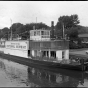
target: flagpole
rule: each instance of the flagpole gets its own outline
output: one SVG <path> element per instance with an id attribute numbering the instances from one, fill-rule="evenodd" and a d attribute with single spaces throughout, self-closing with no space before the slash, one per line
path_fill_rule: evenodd
<path id="1" fill-rule="evenodd" d="M 63 25 L 63 40 L 65 38 L 64 27 L 64 22 Z"/>
<path id="2" fill-rule="evenodd" d="M 11 25 L 11 41 L 12 39 L 12 19 L 10 17 Z"/>
<path id="3" fill-rule="evenodd" d="M 36 24 L 37 22 L 37 16 L 36 18 Z"/>

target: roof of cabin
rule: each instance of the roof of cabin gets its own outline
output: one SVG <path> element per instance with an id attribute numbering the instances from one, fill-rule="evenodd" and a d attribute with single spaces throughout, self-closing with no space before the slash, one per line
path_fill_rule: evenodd
<path id="1" fill-rule="evenodd" d="M 29 30 L 32 31 L 43 31 L 41 30 L 46 31 L 50 31 L 50 29 L 37 29 L 33 30 Z"/>

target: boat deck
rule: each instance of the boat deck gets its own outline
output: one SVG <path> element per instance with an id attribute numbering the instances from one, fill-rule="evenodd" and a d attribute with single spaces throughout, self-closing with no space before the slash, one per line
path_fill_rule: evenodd
<path id="1" fill-rule="evenodd" d="M 78 65 L 82 65 L 80 63 L 73 61 L 62 59 L 64 60 L 58 60 L 54 58 L 42 57 L 42 59 L 39 57 L 32 57 L 33 60 L 37 60 L 50 62 L 59 63 L 64 64 L 75 65 L 73 66 Z"/>
<path id="2" fill-rule="evenodd" d="M 23 57 L 13 56 L 13 55 L 4 54 L 2 53 L 0 54 L 0 57 L 5 58 L 10 60 L 16 60 L 20 62 L 20 61 L 23 61 L 23 64 L 25 62 L 31 65 L 33 65 L 33 66 L 35 65 L 35 66 L 38 66 L 39 65 L 39 66 L 44 66 L 49 68 L 57 69 L 58 70 L 58 68 L 69 69 L 69 70 L 76 70 L 76 71 L 86 71 L 88 69 L 87 67 L 87 65 L 82 65 L 76 62 L 73 63 L 71 62 L 71 63 L 67 63 L 64 60 L 61 62 L 60 61 L 55 61 L 54 59 L 53 61 L 48 60 L 43 58 L 35 57 L 35 58 L 23 58 Z M 52 59 L 51 59 L 52 60 Z M 54 61 L 54 62 L 53 61 Z M 68 62 L 69 62 L 69 61 Z"/>

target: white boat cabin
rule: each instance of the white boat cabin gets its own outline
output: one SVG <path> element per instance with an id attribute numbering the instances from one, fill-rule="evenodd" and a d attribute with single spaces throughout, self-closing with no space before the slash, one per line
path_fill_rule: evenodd
<path id="1" fill-rule="evenodd" d="M 50 30 L 40 29 L 37 30 L 36 28 L 35 30 L 31 30 L 30 33 L 30 40 L 35 40 L 46 41 L 50 40 Z"/>

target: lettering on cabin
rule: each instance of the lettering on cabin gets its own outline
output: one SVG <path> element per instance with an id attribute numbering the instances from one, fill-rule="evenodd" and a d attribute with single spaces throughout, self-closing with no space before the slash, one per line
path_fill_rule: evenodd
<path id="1" fill-rule="evenodd" d="M 19 43 L 12 43 L 10 42 L 6 44 L 6 48 L 17 49 L 27 50 L 27 44 Z"/>

